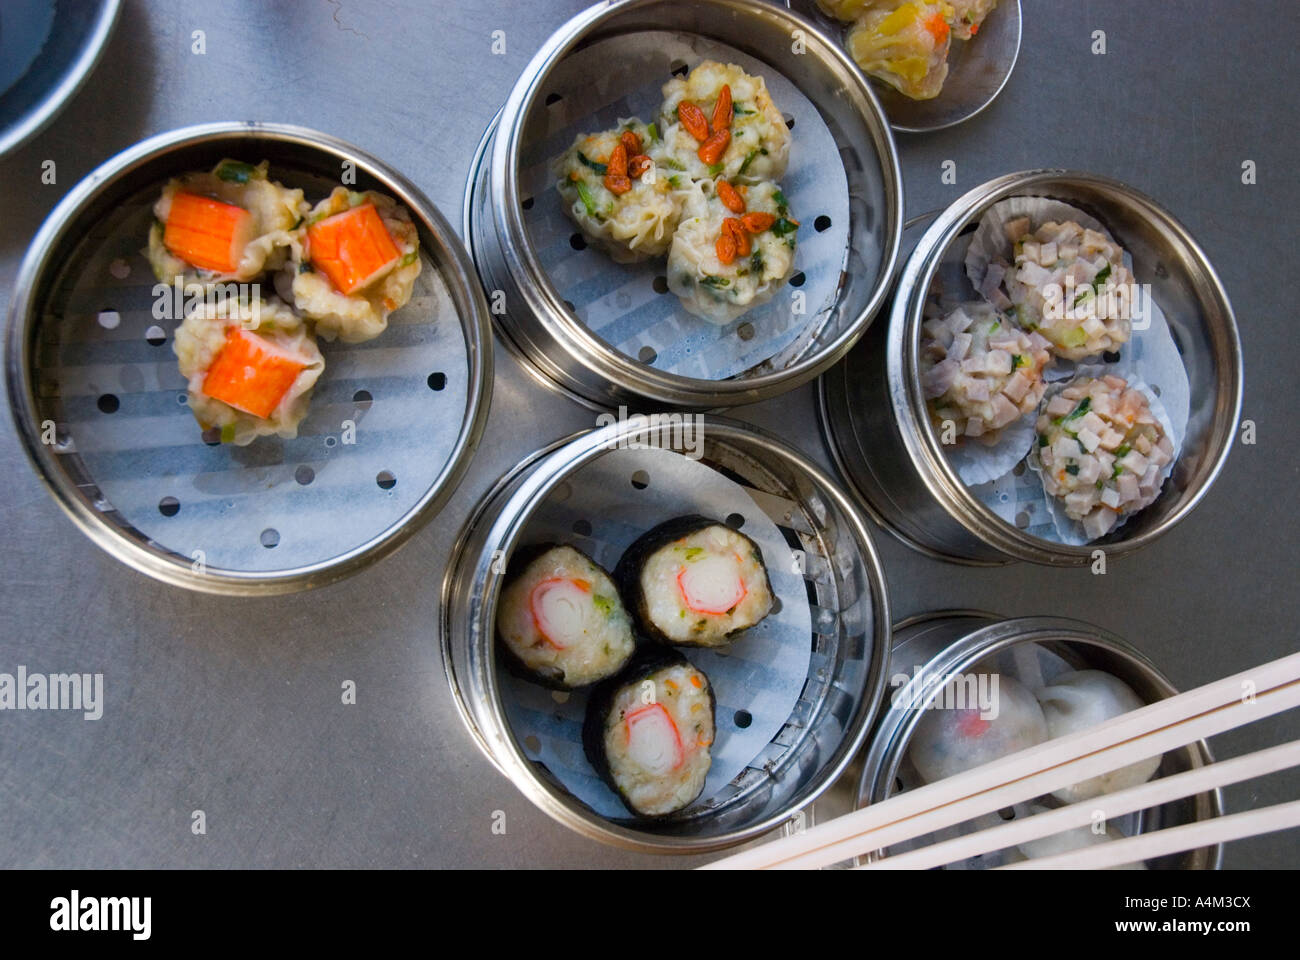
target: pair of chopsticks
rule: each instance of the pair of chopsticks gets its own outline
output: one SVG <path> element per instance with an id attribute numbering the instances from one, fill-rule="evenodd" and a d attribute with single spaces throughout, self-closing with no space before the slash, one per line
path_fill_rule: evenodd
<path id="1" fill-rule="evenodd" d="M 1041 744 L 953 777 L 906 792 L 796 834 L 706 865 L 703 869 L 809 869 L 823 867 L 877 851 L 1031 799 L 1300 705 L 1300 654 L 1294 654 L 1114 718 L 1094 728 Z M 866 864 L 864 869 L 930 868 L 1093 823 L 1098 812 L 1107 819 L 1299 765 L 1300 740 L 1214 764 Z M 1143 860 L 1300 825 L 1300 801 L 1293 801 L 1013 864 L 1012 868 L 1098 868 Z"/>

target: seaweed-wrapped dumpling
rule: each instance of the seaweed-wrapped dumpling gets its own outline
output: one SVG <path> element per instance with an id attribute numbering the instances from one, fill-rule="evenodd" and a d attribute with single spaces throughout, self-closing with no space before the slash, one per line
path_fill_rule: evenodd
<path id="1" fill-rule="evenodd" d="M 928 319 L 923 325 L 920 360 L 922 385 L 934 421 L 953 420 L 960 435 L 975 437 L 990 445 L 997 441 L 1003 428 L 1037 408 L 1045 390 L 1044 369 L 1052 362 L 1048 343 L 1040 334 L 1021 331 L 986 303 L 976 301 L 959 306 L 944 317 Z"/>
<path id="2" fill-rule="evenodd" d="M 290 189 L 268 179 L 268 162 L 255 165 L 225 158 L 209 173 L 189 173 L 169 180 L 154 207 L 155 220 L 149 232 L 146 255 L 159 282 L 245 282 L 283 265 L 290 243 L 290 232 L 301 221 L 308 208 L 302 189 Z"/>
<path id="3" fill-rule="evenodd" d="M 1014 265 L 991 264 L 984 285 L 995 307 L 1014 310 L 1020 326 L 1039 332 L 1052 343 L 1055 355 L 1074 360 L 1117 349 L 1131 337 L 1131 307 L 1128 296 L 1134 279 L 1124 264 L 1122 248 L 1103 234 L 1072 221 L 1045 223 L 1032 232 L 1028 216 L 1007 222 L 1006 233 L 1013 246 Z M 1001 290 L 995 282 L 1001 276 Z"/>
<path id="4" fill-rule="evenodd" d="M 1080 521 L 1089 540 L 1106 534 L 1121 518 L 1149 506 L 1159 496 L 1165 467 L 1173 460 L 1173 442 L 1150 409 L 1147 397 L 1118 376 L 1078 377 L 1049 399 L 1036 421 L 1037 441 L 1031 452 L 1031 462 L 1037 467 L 1047 493 L 1061 501 L 1069 518 Z"/>
<path id="5" fill-rule="evenodd" d="M 173 344 L 181 373 L 188 381 L 189 406 L 203 430 L 219 429 L 221 441 L 243 446 L 262 435 L 296 436 L 299 424 L 307 413 L 311 392 L 324 367 L 323 358 L 308 327 L 288 307 L 277 301 L 250 301 L 228 298 L 201 303 L 189 312 L 176 332 Z"/>
<path id="6" fill-rule="evenodd" d="M 721 178 L 700 183 L 686 201 L 683 219 L 673 239 L 668 258 L 667 283 L 688 312 L 719 325 L 726 324 L 751 309 L 772 299 L 793 270 L 798 222 L 791 217 L 787 199 L 775 182 L 763 182 L 752 186 L 734 185 Z"/>
<path id="7" fill-rule="evenodd" d="M 737 65 L 704 60 L 684 78 L 675 78 L 664 85 L 660 120 L 669 157 L 662 161 L 696 180 L 720 177 L 732 182 L 754 183 L 783 177 L 788 164 L 791 136 L 782 114 L 772 100 L 762 77 L 750 75 Z"/>
<path id="8" fill-rule="evenodd" d="M 951 41 L 951 23 L 956 13 L 950 3 L 916 0 L 889 9 L 873 7 L 865 12 L 848 33 L 846 46 L 853 59 L 864 72 L 891 85 L 910 98 L 918 100 L 930 99 L 938 95 L 948 74 L 947 58 Z"/>
<path id="9" fill-rule="evenodd" d="M 661 166 L 666 152 L 657 128 L 633 118 L 621 120 L 618 128 L 600 133 L 579 135 L 569 149 L 554 161 L 553 168 L 566 215 L 573 219 L 588 242 L 620 262 L 633 262 L 666 254 L 681 215 L 683 200 L 691 185 L 689 179 Z"/>
<path id="10" fill-rule="evenodd" d="M 313 208 L 294 238 L 292 292 L 294 307 L 315 323 L 316 332 L 327 340 L 340 339 L 351 344 L 371 340 L 386 329 L 388 316 L 409 302 L 421 267 L 418 231 L 407 210 L 390 197 L 374 191 L 356 192 L 340 186 Z"/>

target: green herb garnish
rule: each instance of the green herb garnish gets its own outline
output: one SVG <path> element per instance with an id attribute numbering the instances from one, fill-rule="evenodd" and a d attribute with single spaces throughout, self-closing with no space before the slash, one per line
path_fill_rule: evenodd
<path id="1" fill-rule="evenodd" d="M 1012 368 L 1013 372 L 1021 366 L 1028 366 L 1030 362 L 1028 358 L 1022 355 L 1016 354 L 1012 354 Z"/>
<path id="2" fill-rule="evenodd" d="M 724 163 L 720 161 L 709 166 L 707 170 L 710 177 L 716 177 L 722 173 L 724 168 Z"/>
<path id="3" fill-rule="evenodd" d="M 1058 418 L 1054 421 L 1057 425 L 1061 425 L 1067 422 L 1080 418 L 1090 409 L 1091 397 L 1085 396 L 1070 413 Z"/>
<path id="4" fill-rule="evenodd" d="M 730 285 L 730 279 L 723 277 L 710 275 L 703 278 L 700 283 L 706 286 L 717 288 L 726 287 Z"/>
<path id="5" fill-rule="evenodd" d="M 597 216 L 598 211 L 594 200 L 587 186 L 580 180 L 575 182 L 576 187 L 580 198 L 589 216 Z"/>
<path id="6" fill-rule="evenodd" d="M 652 122 L 645 128 L 648 135 L 652 141 L 659 141 L 660 137 L 656 123 Z"/>
<path id="7" fill-rule="evenodd" d="M 750 257 L 750 267 L 753 273 L 761 275 L 764 269 L 765 264 L 760 251 L 755 250 Z"/>
<path id="8" fill-rule="evenodd" d="M 577 155 L 582 164 L 591 169 L 598 174 L 604 176 L 607 172 L 607 164 L 599 163 L 590 159 L 581 151 L 577 151 Z"/>
<path id="9" fill-rule="evenodd" d="M 756 149 L 749 152 L 739 168 L 737 172 L 737 176 L 743 175 L 751 164 L 759 155 L 759 150 Z"/>
<path id="10" fill-rule="evenodd" d="M 400 262 L 400 266 L 404 267 L 415 263 L 418 258 L 418 251 L 413 251 L 403 256 Z"/>
<path id="11" fill-rule="evenodd" d="M 1077 476 L 1080 469 L 1079 465 L 1071 463 L 1066 466 L 1065 469 L 1066 473 L 1072 476 Z"/>
<path id="12" fill-rule="evenodd" d="M 1131 445 L 1127 444 L 1123 444 L 1119 447 L 1118 447 L 1115 453 L 1116 458 L 1124 458 L 1132 449 Z"/>
<path id="13" fill-rule="evenodd" d="M 797 232 L 798 227 L 796 224 L 784 217 L 780 217 L 773 225 L 771 229 L 774 235 L 781 237 Z"/>
<path id="14" fill-rule="evenodd" d="M 659 166 L 683 172 L 686 168 L 684 164 L 674 158 L 669 157 L 665 157 L 656 161 Z"/>
<path id="15" fill-rule="evenodd" d="M 225 160 L 217 167 L 215 173 L 217 177 L 223 181 L 240 184 L 246 184 L 255 172 L 255 167 L 247 163 L 230 160 Z"/>

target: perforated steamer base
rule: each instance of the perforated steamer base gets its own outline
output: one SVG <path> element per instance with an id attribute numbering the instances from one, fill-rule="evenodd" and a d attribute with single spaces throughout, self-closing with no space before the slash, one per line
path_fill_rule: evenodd
<path id="1" fill-rule="evenodd" d="M 497 591 L 487 570 L 494 552 L 534 540 L 527 532 L 545 499 L 521 513 L 515 499 L 528 491 L 558 491 L 564 506 L 580 515 L 584 498 L 574 477 L 591 462 L 582 451 L 600 449 L 600 437 L 615 437 L 610 428 L 561 443 L 520 466 L 497 485 L 463 531 L 444 586 L 444 660 L 461 715 L 481 748 L 527 797 L 575 830 L 607 842 L 658 852 L 688 852 L 724 848 L 773 828 L 824 787 L 847 760 L 845 743 L 859 741 L 883 687 L 884 631 L 888 610 L 874 557 L 858 553 L 854 536 L 840 512 L 848 503 L 827 499 L 797 461 L 759 454 L 762 435 L 718 436 L 719 429 L 738 430 L 744 426 L 710 418 L 701 464 L 740 486 L 752 504 L 750 522 L 765 514 L 790 550 L 799 551 L 804 565 L 781 603 L 807 603 L 807 670 L 792 708 L 730 781 L 711 790 L 684 811 L 651 824 L 601 816 L 571 794 L 563 773 L 548 769 L 525 730 L 514 728 L 510 706 L 511 684 L 503 682 L 494 663 L 492 639 Z M 744 696 L 733 689 L 734 703 L 719 693 L 719 729 L 735 722 L 734 711 L 745 706 Z M 594 524 L 578 522 L 572 529 L 576 545 L 587 549 Z M 512 524 L 520 524 L 519 536 L 503 544 L 495 535 Z M 703 508 L 688 497 L 681 502 L 682 515 Z M 625 491 L 629 503 L 639 495 L 634 482 Z"/>
<path id="2" fill-rule="evenodd" d="M 453 457 L 464 461 L 468 418 L 485 412 L 470 396 L 482 390 L 481 351 L 472 344 L 436 258 L 442 247 L 419 217 L 423 268 L 410 303 L 392 315 L 385 333 L 364 344 L 318 342 L 327 363 L 296 438 L 262 437 L 245 447 L 222 443 L 193 419 L 172 345 L 178 318 L 174 289 L 157 284 L 142 251 L 163 180 L 141 187 L 107 213 L 66 255 L 35 314 L 30 371 L 36 425 L 32 432 L 53 433 L 54 481 L 70 480 L 114 538 L 92 524 L 94 538 L 130 563 L 130 540 L 170 562 L 176 574 L 164 577 L 193 587 L 231 592 L 280 592 L 336 579 L 429 512 L 430 501 L 447 483 Z M 311 202 L 326 195 L 338 180 L 273 164 L 270 178 L 304 189 Z M 262 159 L 256 140 L 230 146 L 229 153 L 252 163 Z M 261 281 L 262 297 L 276 296 L 273 275 Z M 386 186 L 362 174 L 356 188 Z"/>

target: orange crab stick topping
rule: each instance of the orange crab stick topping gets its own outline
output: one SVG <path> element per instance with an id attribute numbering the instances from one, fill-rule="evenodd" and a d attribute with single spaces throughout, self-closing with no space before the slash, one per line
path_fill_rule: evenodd
<path id="1" fill-rule="evenodd" d="M 552 577 L 541 581 L 532 590 L 529 598 L 530 610 L 536 631 L 547 644 L 557 650 L 563 650 L 568 645 L 564 641 L 580 638 L 585 629 L 586 615 L 591 603 L 589 596 L 593 586 L 588 580 L 577 578 Z"/>
<path id="2" fill-rule="evenodd" d="M 367 203 L 324 219 L 308 227 L 310 259 L 327 277 L 336 289 L 347 295 L 367 286 L 394 265 L 400 253 L 373 204 Z"/>
<path id="3" fill-rule="evenodd" d="M 713 555 L 680 567 L 676 580 L 682 600 L 689 609 L 698 613 L 718 615 L 727 613 L 740 603 L 747 595 L 747 588 L 740 574 L 738 563 L 731 558 Z"/>
<path id="4" fill-rule="evenodd" d="M 238 206 L 191 193 L 179 192 L 174 195 L 164 230 L 163 243 L 170 252 L 195 267 L 222 273 L 232 273 L 237 270 L 246 246 L 254 237 L 254 226 L 252 214 Z"/>
<path id="5" fill-rule="evenodd" d="M 626 742 L 629 757 L 641 767 L 654 773 L 665 773 L 680 766 L 684 760 L 686 754 L 678 727 L 662 703 L 654 703 L 629 711 L 624 718 Z"/>
<path id="6" fill-rule="evenodd" d="M 203 394 L 264 420 L 270 416 L 306 365 L 301 359 L 287 352 L 264 338 L 241 327 L 230 327 L 226 342 L 215 358 L 205 378 L 202 388 Z"/>

